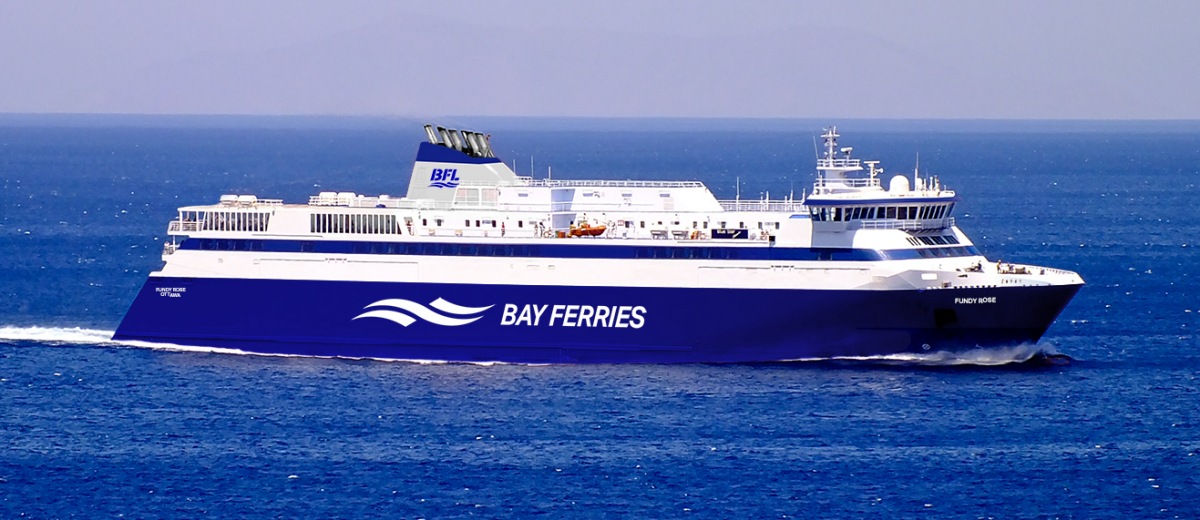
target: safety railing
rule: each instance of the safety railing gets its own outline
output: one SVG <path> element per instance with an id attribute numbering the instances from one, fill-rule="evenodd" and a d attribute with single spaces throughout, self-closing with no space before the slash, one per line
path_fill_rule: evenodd
<path id="1" fill-rule="evenodd" d="M 168 233 L 182 233 L 195 232 L 199 231 L 200 223 L 199 221 L 184 221 L 176 220 L 170 222 L 168 228 Z"/>
<path id="2" fill-rule="evenodd" d="M 857 178 L 835 179 L 829 179 L 822 177 L 818 177 L 814 183 L 814 187 L 818 188 L 837 187 L 859 188 L 874 187 L 880 187 L 880 182 L 878 178 Z"/>
<path id="3" fill-rule="evenodd" d="M 807 212 L 803 203 L 791 201 L 755 201 L 733 200 L 720 200 L 719 203 L 724 211 L 737 212 L 774 212 L 786 213 Z"/>
<path id="4" fill-rule="evenodd" d="M 910 220 L 886 219 L 861 220 L 857 221 L 859 229 L 895 229 L 908 230 L 941 229 L 951 227 L 955 225 L 955 219 L 951 216 L 950 218 L 938 219 Z"/>
<path id="5" fill-rule="evenodd" d="M 565 180 L 543 179 L 530 179 L 526 185 L 537 187 L 632 187 L 667 188 L 687 188 L 704 187 L 703 183 L 696 181 L 654 181 L 632 180 Z"/>

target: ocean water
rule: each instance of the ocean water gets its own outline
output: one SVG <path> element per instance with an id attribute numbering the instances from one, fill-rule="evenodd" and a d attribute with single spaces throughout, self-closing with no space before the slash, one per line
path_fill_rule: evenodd
<path id="1" fill-rule="evenodd" d="M 1078 270 L 1088 283 L 1039 344 L 961 359 L 825 361 L 768 365 L 594 366 L 477 365 L 270 357 L 173 350 L 107 340 L 147 274 L 157 267 L 166 224 L 180 205 L 209 202 L 233 192 L 300 201 L 318 191 L 402 194 L 421 129 L 418 122 L 379 119 L 0 116 L 0 446 L 0 518 L 379 517 L 383 518 L 610 517 L 785 518 L 876 517 L 1018 518 L 1195 518 L 1200 515 L 1200 340 L 1200 296 L 1196 252 L 1200 244 L 1200 123 L 847 121 L 841 125 L 844 144 L 861 157 L 881 159 L 888 172 L 934 174 L 963 196 L 957 222 L 989 257 Z M 800 195 L 812 181 L 813 137 L 825 121 L 470 120 L 521 173 L 560 177 L 703 180 L 722 198 Z M 1072 364 L 1048 367 L 1019 362 L 1036 350 L 1069 354 Z"/>

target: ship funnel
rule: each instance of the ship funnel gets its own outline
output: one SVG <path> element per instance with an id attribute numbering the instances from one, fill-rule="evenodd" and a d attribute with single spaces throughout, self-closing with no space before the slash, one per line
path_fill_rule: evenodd
<path id="1" fill-rule="evenodd" d="M 421 143 L 414 163 L 406 198 L 429 200 L 450 203 L 455 200 L 455 194 L 460 190 L 477 190 L 492 186 L 515 185 L 521 183 L 515 173 L 494 155 L 485 135 L 476 132 L 426 126 L 428 132 L 435 128 L 442 138 L 440 143 L 435 141 Z"/>

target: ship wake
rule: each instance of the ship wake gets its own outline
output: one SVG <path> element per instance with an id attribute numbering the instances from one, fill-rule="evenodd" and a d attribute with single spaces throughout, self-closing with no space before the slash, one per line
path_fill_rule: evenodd
<path id="1" fill-rule="evenodd" d="M 121 343 L 111 340 L 114 331 L 90 329 L 75 327 L 52 327 L 30 326 L 26 327 L 12 326 L 0 326 L 0 341 L 8 342 L 25 341 L 57 345 L 71 344 L 96 345 L 106 344 L 112 345 Z"/>
<path id="2" fill-rule="evenodd" d="M 857 356 L 796 359 L 785 363 L 821 363 L 858 366 L 869 365 L 927 367 L 988 367 L 1021 366 L 1054 366 L 1071 364 L 1072 358 L 1059 352 L 1051 344 L 1022 344 L 1009 347 L 978 348 L 959 352 L 910 353 L 872 356 Z M 114 331 L 76 327 L 0 326 L 0 343 L 30 342 L 51 345 L 78 345 L 131 347 L 173 351 L 281 357 L 308 357 L 354 359 L 365 359 L 394 362 L 408 362 L 420 364 L 442 364 L 459 362 L 431 360 L 416 360 L 330 356 L 307 356 L 288 354 L 265 354 L 227 348 L 192 346 L 131 340 L 112 340 Z M 464 362 L 468 364 L 490 365 L 507 363 L 493 362 Z"/>
<path id="3" fill-rule="evenodd" d="M 1058 352 L 1051 344 L 1021 344 L 1007 347 L 984 347 L 958 352 L 943 351 L 927 353 L 907 353 L 873 356 L 854 356 L 796 360 L 800 362 L 817 362 L 851 364 L 873 364 L 893 366 L 934 367 L 993 367 L 1016 366 L 1055 366 L 1069 364 L 1072 360 L 1071 356 Z"/>
<path id="4" fill-rule="evenodd" d="M 242 355 L 263 357 L 366 360 L 422 364 L 467 364 L 487 366 L 506 363 L 494 362 L 457 362 L 433 360 L 417 360 L 382 358 L 370 358 L 339 356 L 322 356 L 252 352 L 238 349 L 214 347 L 194 346 L 133 340 L 112 340 L 115 331 L 107 330 L 89 329 L 78 327 L 0 326 L 0 344 L 25 342 L 56 346 L 90 346 L 142 348 L 165 351 Z"/>

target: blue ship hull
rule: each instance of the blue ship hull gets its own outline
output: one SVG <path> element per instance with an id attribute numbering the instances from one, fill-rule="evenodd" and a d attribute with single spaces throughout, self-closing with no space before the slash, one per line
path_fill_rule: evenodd
<path id="1" fill-rule="evenodd" d="M 532 363 L 737 363 L 951 351 L 1037 342 L 1081 286 L 1075 285 L 938 290 L 800 290 L 487 285 L 149 277 L 115 334 L 113 339 L 235 349 L 253 353 L 391 359 Z"/>

